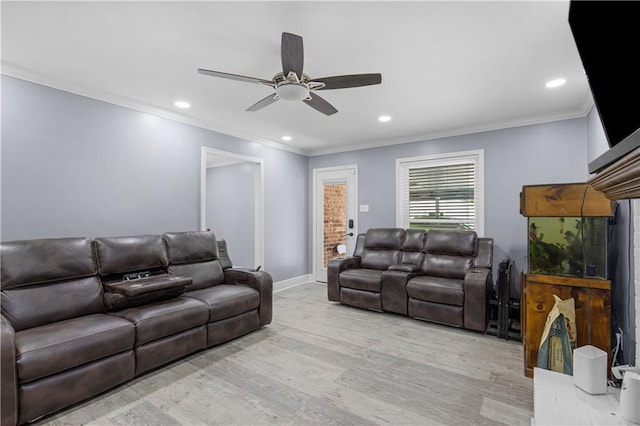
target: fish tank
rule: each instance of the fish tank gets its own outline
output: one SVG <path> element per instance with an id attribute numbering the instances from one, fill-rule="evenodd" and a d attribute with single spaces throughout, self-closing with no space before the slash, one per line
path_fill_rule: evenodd
<path id="1" fill-rule="evenodd" d="M 552 275 L 559 275 L 575 277 L 591 277 L 603 279 L 607 279 L 607 217 L 528 217 L 529 241 L 528 250 L 529 272 L 533 274 Z"/>

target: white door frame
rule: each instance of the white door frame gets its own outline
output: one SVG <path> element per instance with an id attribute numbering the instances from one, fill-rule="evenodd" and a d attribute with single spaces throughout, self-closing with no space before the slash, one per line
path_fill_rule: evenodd
<path id="1" fill-rule="evenodd" d="M 255 175 L 254 186 L 255 190 L 254 217 L 255 240 L 254 247 L 254 261 L 256 265 L 264 265 L 264 159 L 206 147 L 201 147 L 201 173 L 200 210 L 200 226 L 201 230 L 207 229 L 206 218 L 206 203 L 207 193 L 206 189 L 207 159 L 209 155 L 216 155 L 243 161 L 256 163 L 258 166 Z"/>
<path id="2" fill-rule="evenodd" d="M 319 250 L 319 233 L 323 230 L 319 226 L 321 218 L 318 217 L 320 207 L 317 200 L 318 194 L 319 175 L 322 173 L 337 173 L 344 172 L 346 177 L 347 174 L 354 176 L 353 189 L 353 197 L 348 198 L 347 213 L 352 213 L 352 217 L 348 217 L 354 219 L 354 228 L 349 231 L 354 233 L 353 240 L 354 244 L 358 233 L 358 168 L 357 164 L 333 167 L 317 168 L 313 168 L 312 209 L 312 268 L 314 280 L 318 280 L 322 267 L 322 262 L 318 262 Z M 350 255 L 353 249 L 351 246 L 347 253 Z"/>

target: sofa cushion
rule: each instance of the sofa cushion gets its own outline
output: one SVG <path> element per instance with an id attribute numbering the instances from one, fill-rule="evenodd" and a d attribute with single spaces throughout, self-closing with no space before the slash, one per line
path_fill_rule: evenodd
<path id="1" fill-rule="evenodd" d="M 426 254 L 424 260 L 422 269 L 424 274 L 430 276 L 463 280 L 468 270 L 472 268 L 473 264 L 473 258 L 471 257 L 456 256 L 445 254 Z"/>
<path id="2" fill-rule="evenodd" d="M 411 264 L 421 266 L 424 258 L 424 247 L 427 233 L 425 231 L 412 229 L 406 229 L 405 238 L 402 247 L 400 262 L 404 264 Z"/>
<path id="3" fill-rule="evenodd" d="M 167 248 L 169 263 L 174 264 L 181 264 L 199 262 L 214 260 L 218 258 L 218 247 L 214 233 L 210 232 L 196 231 L 192 232 L 186 232 L 166 233 L 162 235 Z"/>
<path id="4" fill-rule="evenodd" d="M 382 270 L 364 269 L 348 269 L 342 272 L 339 275 L 340 286 L 354 289 L 378 292 L 381 292 Z"/>
<path id="5" fill-rule="evenodd" d="M 127 320 L 135 324 L 136 334 L 136 346 L 195 327 L 206 324 L 209 317 L 209 307 L 204 303 L 193 298 L 179 297 L 173 299 L 152 303 L 146 305 L 125 309 L 111 314 Z"/>
<path id="6" fill-rule="evenodd" d="M 397 250 L 401 249 L 404 240 L 405 230 L 401 228 L 371 228 L 366 232 L 365 241 L 365 249 L 388 249 Z"/>
<path id="7" fill-rule="evenodd" d="M 135 337 L 134 325 L 126 320 L 104 314 L 94 314 L 57 322 L 21 331 L 16 333 L 16 359 L 18 378 L 23 383 L 64 371 L 121 352 L 132 349 Z"/>
<path id="8" fill-rule="evenodd" d="M 387 270 L 389 266 L 400 263 L 401 257 L 401 251 L 397 250 L 379 250 L 365 249 L 361 262 L 362 268 L 381 270 Z"/>
<path id="9" fill-rule="evenodd" d="M 409 298 L 436 303 L 459 306 L 464 305 L 464 292 L 463 281 L 454 279 L 426 276 L 419 276 L 410 280 L 407 285 L 407 293 Z"/>
<path id="10" fill-rule="evenodd" d="M 424 230 L 410 229 L 405 230 L 405 237 L 402 246 L 403 251 L 414 251 L 420 252 L 424 250 L 427 234 Z"/>
<path id="11" fill-rule="evenodd" d="M 167 255 L 161 235 L 140 235 L 142 236 L 120 237 L 106 237 L 94 239 L 94 244 L 98 265 L 100 275 L 105 276 L 113 274 L 118 274 L 163 268 L 168 265 L 168 260 Z"/>
<path id="12" fill-rule="evenodd" d="M 469 257 L 475 255 L 477 240 L 477 235 L 475 231 L 445 230 L 437 230 L 429 230 L 425 246 L 425 252 L 430 253 L 445 254 Z"/>
<path id="13" fill-rule="evenodd" d="M 171 264 L 168 269 L 169 273 L 175 275 L 191 277 L 192 283 L 186 286 L 186 291 L 191 291 L 205 288 L 224 283 L 224 273 L 221 264 L 217 259 L 209 261 L 186 264 L 179 264 L 175 265 Z"/>
<path id="14" fill-rule="evenodd" d="M 3 290 L 1 297 L 1 307 L 2 313 L 9 321 L 16 331 L 26 329 L 81 316 L 104 312 L 103 295 L 103 287 L 96 276 L 67 281 Z"/>
<path id="15" fill-rule="evenodd" d="M 401 249 L 405 233 L 404 229 L 396 228 L 372 228 L 367 231 L 364 242 L 364 249 L 362 254 L 361 267 L 369 269 L 386 270 L 390 265 L 400 263 Z"/>
<path id="16" fill-rule="evenodd" d="M 98 274 L 90 238 L 61 238 L 59 239 L 43 239 L 3 242 L 0 246 L 0 268 L 1 274 L 0 285 L 3 290 L 37 284 L 87 277 Z"/>
<path id="17" fill-rule="evenodd" d="M 191 297 L 206 303 L 209 307 L 209 322 L 217 321 L 235 316 L 255 309 L 259 306 L 260 300 L 260 295 L 258 291 L 248 286 L 240 285 L 221 284 L 213 287 L 192 291 L 185 293 L 184 297 Z"/>
<path id="18" fill-rule="evenodd" d="M 429 230 L 425 246 L 426 253 L 423 265 L 423 273 L 426 275 L 445 278 L 464 279 L 465 275 L 469 269 L 473 268 L 473 257 L 476 251 L 477 239 L 476 231 L 433 230 Z"/>

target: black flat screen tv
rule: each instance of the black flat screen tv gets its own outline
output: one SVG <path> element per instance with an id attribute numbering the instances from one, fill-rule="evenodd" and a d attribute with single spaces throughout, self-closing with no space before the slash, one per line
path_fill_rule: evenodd
<path id="1" fill-rule="evenodd" d="M 578 1 L 572 0 L 570 4 L 568 20 L 589 84 L 609 145 L 609 150 L 588 164 L 589 173 L 596 173 L 623 157 L 640 146 L 640 1 Z"/>

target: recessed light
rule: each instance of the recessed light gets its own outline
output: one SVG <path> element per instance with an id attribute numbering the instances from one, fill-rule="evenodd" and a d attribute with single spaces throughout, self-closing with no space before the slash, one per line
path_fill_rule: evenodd
<path id="1" fill-rule="evenodd" d="M 383 115 L 379 117 L 378 116 L 378 121 L 383 122 L 387 122 L 391 120 L 391 117 L 387 115 Z"/>
<path id="2" fill-rule="evenodd" d="M 177 101 L 175 101 L 174 105 L 179 108 L 184 109 L 190 108 L 191 104 L 185 101 L 179 100 Z"/>
<path id="3" fill-rule="evenodd" d="M 284 137 L 283 135 L 281 139 L 284 141 L 291 141 L 292 139 L 292 137 L 291 136 L 285 135 Z"/>
<path id="4" fill-rule="evenodd" d="M 551 80 L 546 83 L 545 86 L 548 88 L 553 88 L 561 86 L 565 84 L 566 83 L 566 79 L 562 78 L 558 78 L 558 79 Z"/>

